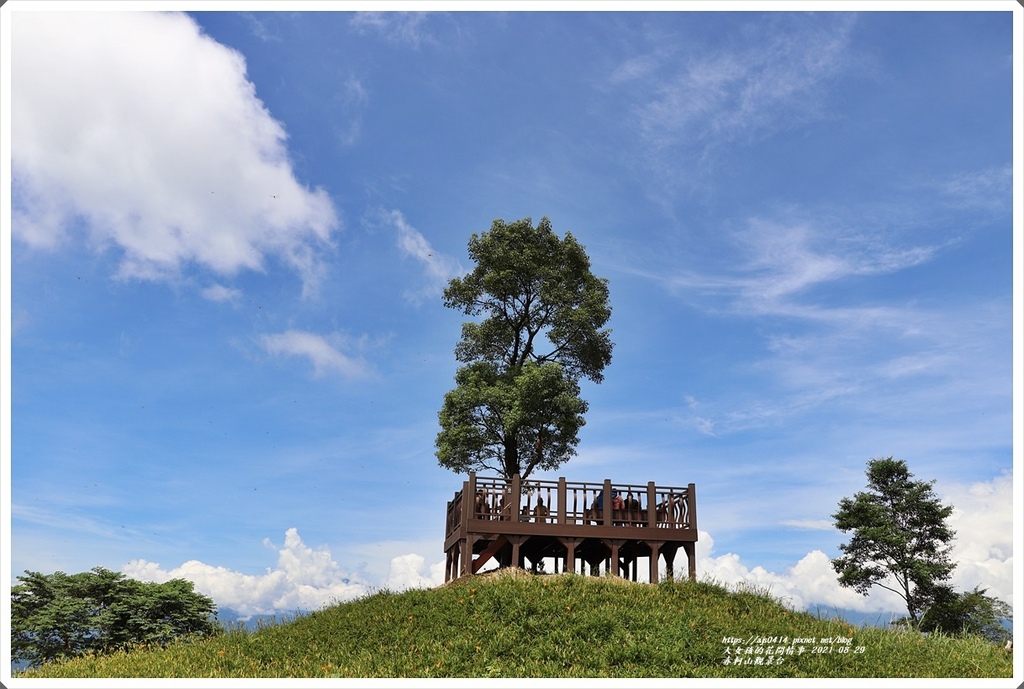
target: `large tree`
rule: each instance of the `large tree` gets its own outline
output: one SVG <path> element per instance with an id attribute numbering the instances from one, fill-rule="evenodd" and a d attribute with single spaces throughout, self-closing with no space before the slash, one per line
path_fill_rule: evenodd
<path id="1" fill-rule="evenodd" d="M 477 266 L 465 276 L 451 280 L 444 293 L 444 305 L 480 319 L 463 323 L 461 339 L 454 350 L 457 360 L 465 364 L 456 373 L 456 388 L 446 394 L 439 416 L 441 430 L 436 441 L 439 464 L 460 473 L 484 468 L 499 472 L 506 480 L 517 474 L 524 479 L 536 468 L 553 469 L 573 456 L 588 404 L 578 396 L 581 377 L 599 383 L 611 358 L 612 344 L 606 324 L 610 316 L 607 280 L 593 276 L 584 247 L 569 233 L 559 239 L 546 217 L 534 228 L 530 217 L 509 223 L 496 219 L 488 232 L 470 236 L 468 251 Z"/>
<path id="2" fill-rule="evenodd" d="M 888 457 L 869 460 L 867 467 L 868 490 L 840 500 L 838 511 L 832 515 L 836 528 L 845 533 L 852 532 L 852 540 L 839 546 L 844 555 L 831 561 L 839 577 L 839 583 L 866 596 L 875 585 L 894 592 L 906 602 L 910 622 L 916 629 L 922 614 L 944 590 L 940 583 L 949 577 L 956 565 L 950 561 L 948 545 L 956 533 L 945 523 L 954 508 L 942 504 L 932 490 L 933 482 L 915 481 L 905 462 Z"/>
<path id="3" fill-rule="evenodd" d="M 76 574 L 27 572 L 17 578 L 21 583 L 12 587 L 11 622 L 12 658 L 36 665 L 58 659 L 125 649 L 138 644 L 163 645 L 175 639 L 215 634 L 221 629 L 214 619 L 216 608 L 211 599 L 194 591 L 192 582 L 176 579 L 160 584 L 137 581 L 98 566 L 91 571 Z"/>

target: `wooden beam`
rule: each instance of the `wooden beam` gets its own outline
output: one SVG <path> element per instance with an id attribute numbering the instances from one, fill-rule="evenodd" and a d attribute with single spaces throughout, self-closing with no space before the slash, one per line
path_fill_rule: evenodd
<path id="1" fill-rule="evenodd" d="M 498 536 L 480 555 L 477 559 L 473 561 L 472 568 L 472 573 L 476 574 L 485 563 L 497 554 L 500 549 L 510 542 L 505 536 Z"/>

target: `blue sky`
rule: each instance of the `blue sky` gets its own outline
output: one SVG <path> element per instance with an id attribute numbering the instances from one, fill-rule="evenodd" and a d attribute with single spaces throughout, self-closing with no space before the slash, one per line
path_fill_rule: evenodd
<path id="1" fill-rule="evenodd" d="M 10 445 L 3 458 L 10 494 L 4 561 L 9 580 L 26 570 L 76 572 L 100 565 L 153 581 L 184 575 L 223 606 L 248 614 L 314 608 L 385 587 L 429 586 L 443 581 L 443 509 L 464 478 L 439 467 L 433 453 L 441 397 L 452 387 L 462 315 L 442 307 L 444 283 L 470 269 L 466 240 L 498 219 L 547 218 L 586 246 L 595 274 L 610 281 L 613 357 L 602 384 L 582 384 L 590 408 L 575 460 L 540 478 L 697 486 L 700 576 L 767 587 L 797 607 L 899 611 L 899 600 L 840 589 L 828 561 L 847 538 L 830 526 L 837 502 L 864 488 L 870 458 L 895 455 L 954 508 L 956 583 L 1015 601 L 1013 531 L 1020 528 L 1020 487 L 1014 488 L 1013 249 L 1022 227 L 1013 214 L 1013 107 L 1015 1 L 969 4 L 992 11 L 906 12 L 689 12 L 363 12 L 221 12 L 33 12 L 37 3 L 13 1 L 4 7 L 11 177 L 2 251 L 9 256 Z"/>

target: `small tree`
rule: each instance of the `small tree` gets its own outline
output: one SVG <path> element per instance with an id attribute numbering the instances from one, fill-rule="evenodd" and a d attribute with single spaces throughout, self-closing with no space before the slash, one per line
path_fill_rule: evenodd
<path id="1" fill-rule="evenodd" d="M 947 580 L 956 565 L 949 560 L 948 545 L 955 533 L 945 523 L 954 508 L 941 504 L 932 491 L 933 482 L 914 481 L 905 462 L 888 457 L 873 459 L 867 465 L 868 491 L 855 494 L 853 499 L 843 498 L 836 513 L 832 515 L 836 528 L 845 533 L 853 531 L 850 543 L 840 545 L 843 556 L 832 560 L 832 566 L 839 575 L 839 583 L 866 596 L 874 585 L 892 591 L 906 602 L 910 622 L 917 629 L 922 611 L 935 601 L 941 581 Z"/>
<path id="2" fill-rule="evenodd" d="M 441 429 L 436 442 L 439 465 L 460 473 L 481 468 L 495 470 L 507 480 L 517 474 L 525 479 L 535 468 L 554 469 L 574 455 L 588 403 L 579 398 L 579 378 L 584 377 L 599 383 L 611 358 L 610 330 L 603 328 L 610 316 L 607 281 L 593 276 L 586 252 L 570 233 L 560 240 L 545 217 L 534 229 L 529 218 L 509 223 L 495 219 L 489 232 L 471 235 L 468 254 L 478 265 L 464 277 L 451 280 L 444 293 L 444 304 L 472 316 L 483 316 L 482 321 L 463 323 L 461 339 L 455 350 L 457 360 L 466 364 L 456 373 L 456 388 L 446 394 L 439 416 Z"/>
<path id="3" fill-rule="evenodd" d="M 12 587 L 11 631 L 13 660 L 28 660 L 34 666 L 50 661 L 93 653 L 97 654 L 130 647 L 137 644 L 164 645 L 177 638 L 212 635 L 220 629 L 213 618 L 217 610 L 211 599 L 193 591 L 193 583 L 177 578 L 162 584 L 140 582 L 98 566 L 89 572 L 70 575 L 60 572 L 48 575 L 27 571 L 25 575 L 17 577 L 21 583 Z"/>
<path id="4" fill-rule="evenodd" d="M 982 637 L 994 643 L 1002 644 L 1011 637 L 1010 631 L 1002 625 L 1002 620 L 1012 620 L 1012 609 L 1007 603 L 994 597 L 986 595 L 987 590 L 976 586 L 972 591 L 957 593 L 950 587 L 942 585 L 936 587 L 930 607 L 922 613 L 919 628 L 922 632 L 939 631 L 950 635 L 963 634 L 970 636 Z"/>

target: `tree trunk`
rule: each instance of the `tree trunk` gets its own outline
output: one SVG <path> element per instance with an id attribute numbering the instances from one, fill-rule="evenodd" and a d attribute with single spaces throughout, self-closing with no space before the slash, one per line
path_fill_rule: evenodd
<path id="1" fill-rule="evenodd" d="M 520 473 L 518 445 L 515 433 L 508 433 L 503 440 L 504 448 L 503 466 L 504 468 L 504 477 L 506 481 L 511 481 L 513 476 Z"/>

